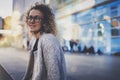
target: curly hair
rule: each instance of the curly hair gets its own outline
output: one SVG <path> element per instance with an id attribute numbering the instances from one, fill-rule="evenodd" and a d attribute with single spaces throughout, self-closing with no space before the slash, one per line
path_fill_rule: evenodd
<path id="1" fill-rule="evenodd" d="M 58 34 L 57 33 L 57 30 L 55 21 L 55 17 L 53 13 L 51 8 L 47 5 L 43 4 L 36 4 L 30 8 L 27 13 L 26 18 L 26 23 L 27 21 L 27 17 L 28 17 L 31 10 L 35 9 L 36 10 L 40 10 L 38 11 L 42 12 L 44 17 L 43 18 L 42 25 L 40 31 L 40 32 L 51 33 L 54 35 Z"/>

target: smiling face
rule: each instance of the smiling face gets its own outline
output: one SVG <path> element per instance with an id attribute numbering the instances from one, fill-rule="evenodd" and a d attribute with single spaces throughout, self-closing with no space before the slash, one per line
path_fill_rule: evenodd
<path id="1" fill-rule="evenodd" d="M 34 33 L 39 32 L 42 25 L 43 16 L 42 12 L 38 11 L 40 10 L 32 9 L 29 13 L 28 17 L 27 18 L 27 23 L 29 30 L 29 31 Z"/>

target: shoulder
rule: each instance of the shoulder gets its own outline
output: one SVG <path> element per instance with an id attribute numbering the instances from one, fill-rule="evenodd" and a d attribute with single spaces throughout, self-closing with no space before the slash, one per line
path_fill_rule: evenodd
<path id="1" fill-rule="evenodd" d="M 57 38 L 55 37 L 57 36 L 53 36 L 55 35 L 48 33 L 50 34 L 43 34 L 41 38 L 42 41 L 49 41 L 52 42 L 50 41 L 54 42 L 58 42 Z"/>
<path id="2" fill-rule="evenodd" d="M 52 34 L 48 33 L 50 34 L 46 33 L 48 34 L 43 34 L 42 37 L 42 39 L 56 39 L 56 37 Z"/>
<path id="3" fill-rule="evenodd" d="M 48 34 L 43 34 L 41 37 L 41 43 L 44 45 L 59 45 L 59 41 L 57 40 L 56 36 L 53 36 L 55 35 L 48 33 L 50 34 L 46 33 Z"/>

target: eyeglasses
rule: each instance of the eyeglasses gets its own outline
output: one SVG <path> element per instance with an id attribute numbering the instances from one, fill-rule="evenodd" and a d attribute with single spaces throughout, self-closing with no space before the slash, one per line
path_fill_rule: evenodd
<path id="1" fill-rule="evenodd" d="M 35 22 L 40 22 L 43 18 L 39 16 L 28 16 L 27 19 L 28 22 L 32 22 L 32 20 Z"/>

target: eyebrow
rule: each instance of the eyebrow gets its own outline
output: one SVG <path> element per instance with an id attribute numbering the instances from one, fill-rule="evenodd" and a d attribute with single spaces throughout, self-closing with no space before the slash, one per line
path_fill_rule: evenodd
<path id="1" fill-rule="evenodd" d="M 37 17 L 35 16 L 43 18 L 43 16 L 37 15 L 29 15 L 27 16 Z"/>

